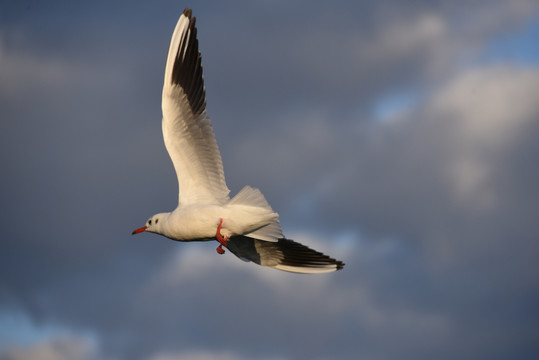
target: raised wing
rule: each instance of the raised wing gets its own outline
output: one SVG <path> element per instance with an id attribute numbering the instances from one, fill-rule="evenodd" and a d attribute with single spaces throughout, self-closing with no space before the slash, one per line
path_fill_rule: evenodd
<path id="1" fill-rule="evenodd" d="M 196 18 L 191 16 L 191 9 L 185 9 L 178 21 L 172 37 L 166 65 L 162 101 L 163 120 L 162 126 L 165 145 L 173 163 L 178 178 L 179 188 L 179 204 L 184 205 L 199 203 L 212 203 L 223 204 L 229 199 L 228 195 L 230 191 L 226 185 L 221 157 L 209 118 L 206 113 L 205 91 L 202 72 L 201 57 L 198 47 L 197 32 L 195 25 Z"/>

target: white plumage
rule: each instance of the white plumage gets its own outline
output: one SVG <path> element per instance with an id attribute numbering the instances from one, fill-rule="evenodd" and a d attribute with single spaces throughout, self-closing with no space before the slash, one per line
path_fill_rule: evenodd
<path id="1" fill-rule="evenodd" d="M 278 215 L 271 207 L 258 189 L 246 185 L 233 199 L 228 198 L 230 191 L 226 185 L 222 161 L 210 120 L 206 112 L 206 103 L 201 61 L 196 34 L 195 19 L 191 17 L 191 10 L 185 9 L 174 30 L 167 58 L 162 97 L 162 127 L 164 142 L 177 174 L 179 187 L 178 206 L 173 212 L 156 214 L 150 218 L 144 227 L 135 230 L 133 234 L 145 231 L 157 233 L 177 241 L 204 241 L 217 239 L 221 244 L 217 250 L 222 253 L 222 246 L 228 247 L 234 254 L 243 259 L 253 261 L 261 265 L 294 272 L 312 273 L 333 271 L 342 268 L 343 263 L 283 237 Z"/>

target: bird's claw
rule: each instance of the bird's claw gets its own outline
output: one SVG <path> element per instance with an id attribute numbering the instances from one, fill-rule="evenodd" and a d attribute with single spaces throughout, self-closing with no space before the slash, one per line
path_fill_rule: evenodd
<path id="1" fill-rule="evenodd" d="M 225 251 L 222 247 L 227 245 L 228 236 L 224 237 L 221 234 L 221 229 L 223 221 L 223 220 L 221 217 L 219 224 L 217 228 L 216 237 L 216 238 L 220 244 L 216 249 L 217 253 L 222 254 L 226 253 L 225 252 Z"/>
<path id="2" fill-rule="evenodd" d="M 217 253 L 221 255 L 225 253 L 225 251 L 222 247 L 222 245 L 219 245 L 216 249 Z"/>

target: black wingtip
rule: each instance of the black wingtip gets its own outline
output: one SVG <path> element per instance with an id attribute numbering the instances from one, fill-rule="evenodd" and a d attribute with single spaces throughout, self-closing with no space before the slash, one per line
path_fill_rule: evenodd
<path id="1" fill-rule="evenodd" d="M 192 111 L 196 116 L 204 112 L 206 104 L 204 83 L 202 71 L 201 56 L 198 47 L 196 21 L 196 17 L 192 17 L 192 10 L 187 8 L 182 12 L 189 20 L 188 31 L 184 31 L 183 38 L 176 52 L 175 61 L 173 67 L 171 80 L 172 84 L 179 85 L 185 93 Z"/>
<path id="2" fill-rule="evenodd" d="M 345 264 L 341 261 L 333 258 L 318 251 L 312 249 L 304 245 L 289 239 L 279 239 L 279 248 L 282 252 L 284 257 L 281 261 L 282 266 L 283 265 L 302 267 L 302 266 L 315 268 L 320 267 L 325 267 L 329 265 L 335 265 L 337 270 L 341 270 Z"/>
<path id="3" fill-rule="evenodd" d="M 333 258 L 299 243 L 289 239 L 280 239 L 276 242 L 263 241 L 245 236 L 233 236 L 228 240 L 227 247 L 232 253 L 242 259 L 251 261 L 263 266 L 268 266 L 287 271 L 309 273 L 329 272 L 343 269 L 345 265 L 342 261 Z M 316 269 L 325 269 L 328 271 L 311 271 Z"/>

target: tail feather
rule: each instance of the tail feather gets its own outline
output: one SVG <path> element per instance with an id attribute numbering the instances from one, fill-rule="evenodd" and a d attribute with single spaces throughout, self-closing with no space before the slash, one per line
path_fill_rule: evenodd
<path id="1" fill-rule="evenodd" d="M 282 238 L 275 242 L 271 242 L 260 240 L 246 236 L 232 236 L 227 243 L 227 248 L 238 257 L 243 260 L 255 262 L 260 265 L 270 267 L 284 271 L 300 273 L 321 273 L 330 272 L 342 269 L 345 264 L 341 261 L 332 258 L 324 254 L 309 248 L 306 246 L 289 239 Z"/>
<path id="2" fill-rule="evenodd" d="M 234 196 L 229 202 L 228 204 L 235 205 L 244 205 L 263 208 L 271 210 L 273 209 L 271 207 L 260 190 L 247 185 L 242 188 L 239 193 Z"/>
<path id="3" fill-rule="evenodd" d="M 266 210 L 264 212 L 270 215 L 271 222 L 263 227 L 259 228 L 252 232 L 244 235 L 261 240 L 270 241 L 274 242 L 283 237 L 282 230 L 279 221 L 278 214 L 274 212 L 270 205 L 265 198 L 259 189 L 248 186 L 246 186 L 229 201 L 227 205 L 240 205 L 253 207 Z"/>

